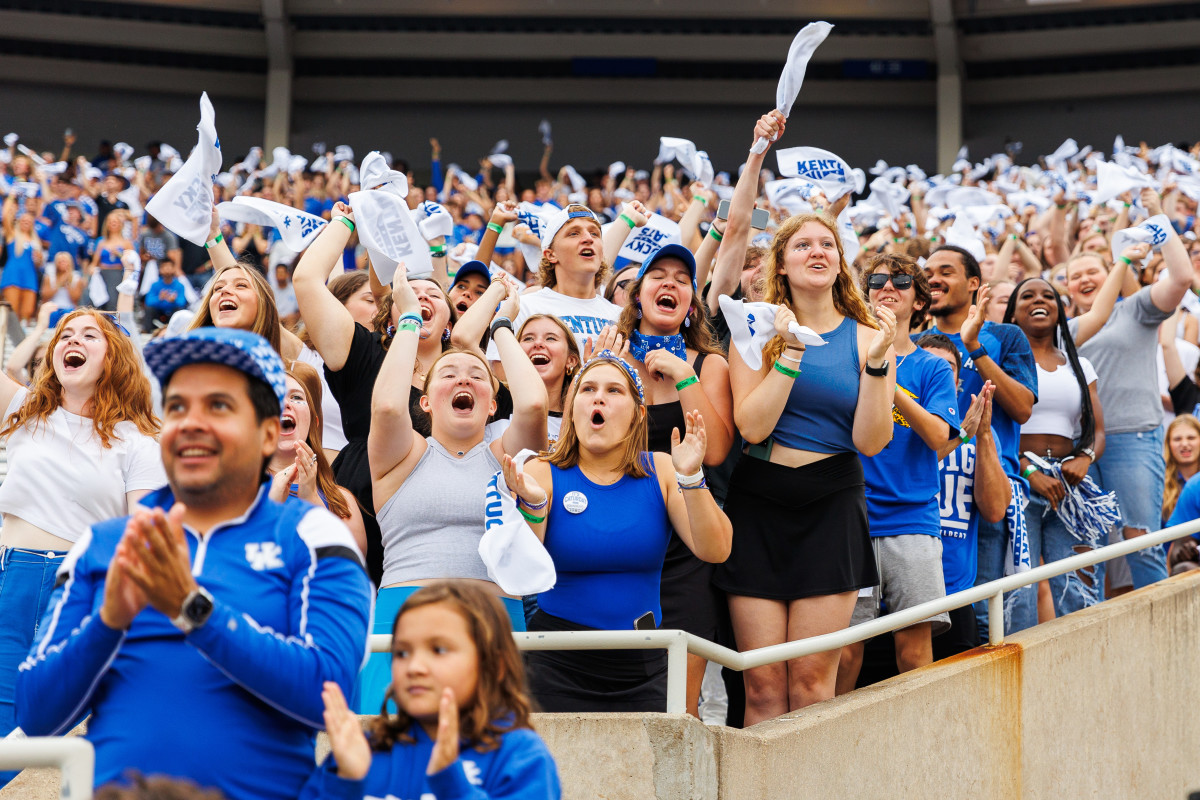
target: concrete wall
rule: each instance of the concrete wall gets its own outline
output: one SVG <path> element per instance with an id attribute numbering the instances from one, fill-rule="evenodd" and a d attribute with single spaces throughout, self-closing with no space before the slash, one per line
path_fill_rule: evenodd
<path id="1" fill-rule="evenodd" d="M 1200 646 L 1200 574 L 1184 575 L 1014 636 L 1001 648 L 976 650 L 744 731 L 706 727 L 690 717 L 661 714 L 540 715 L 535 723 L 557 758 L 566 799 L 645 800 L 776 800 L 859 798 L 1103 798 L 1107 800 L 1182 799 L 1200 786 L 1200 683 L 1195 670 Z M 30 769 L 0 793 L 0 798 L 57 798 L 57 774 Z"/>

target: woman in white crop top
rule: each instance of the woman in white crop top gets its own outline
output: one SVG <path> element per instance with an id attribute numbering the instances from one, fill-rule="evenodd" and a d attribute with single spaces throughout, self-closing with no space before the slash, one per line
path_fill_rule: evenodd
<path id="1" fill-rule="evenodd" d="M 3 514 L 0 550 L 0 737 L 14 728 L 14 687 L 19 664 L 28 654 L 40 616 L 44 613 L 55 584 L 57 568 L 74 542 L 84 536 L 92 524 L 128 513 L 141 495 L 167 482 L 157 441 L 158 423 L 153 414 L 150 385 L 130 338 L 105 315 L 85 308 L 63 316 L 48 344 L 46 358 L 28 390 L 6 376 L 0 376 L 0 404 L 5 410 L 0 436 L 7 437 L 8 473 L 0 487 L 0 510 Z"/>
<path id="2" fill-rule="evenodd" d="M 1021 426 L 1020 446 L 1022 475 L 1027 477 L 1032 492 L 1025 513 L 1031 556 L 1035 564 L 1039 557 L 1047 563 L 1100 547 L 1105 542 L 1081 540 L 1067 530 L 1056 511 L 1065 494 L 1067 484 L 1033 466 L 1023 454 L 1029 452 L 1060 465 L 1064 481 L 1073 486 L 1086 478 L 1090 464 L 1104 451 L 1103 415 L 1097 391 L 1097 374 L 1088 361 L 1079 357 L 1067 326 L 1065 309 L 1059 293 L 1043 278 L 1029 278 L 1017 285 L 1010 298 L 1003 321 L 1017 324 L 1027 335 L 1036 363 L 1038 379 L 1038 400 L 1028 421 Z M 1104 597 L 1092 567 L 1050 579 L 1055 611 L 1058 616 L 1098 603 Z"/>

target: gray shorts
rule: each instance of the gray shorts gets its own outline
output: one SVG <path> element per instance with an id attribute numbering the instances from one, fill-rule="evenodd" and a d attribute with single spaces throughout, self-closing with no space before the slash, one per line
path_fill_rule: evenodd
<path id="1" fill-rule="evenodd" d="M 881 599 L 890 612 L 898 612 L 945 596 L 945 587 L 942 565 L 942 544 L 940 538 L 923 534 L 875 537 L 871 539 L 881 584 L 860 593 L 853 613 L 851 625 L 859 624 L 879 617 Z M 932 634 L 936 635 L 950 629 L 950 615 L 945 612 L 925 620 L 932 623 Z"/>

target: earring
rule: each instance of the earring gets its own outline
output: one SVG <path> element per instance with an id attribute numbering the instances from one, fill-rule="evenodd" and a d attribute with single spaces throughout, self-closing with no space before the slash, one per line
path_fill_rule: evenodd
<path id="1" fill-rule="evenodd" d="M 685 315 L 684 326 L 685 328 L 691 326 L 691 314 L 690 311 L 686 317 Z"/>
<path id="2" fill-rule="evenodd" d="M 444 330 L 441 338 L 443 342 L 449 342 L 451 338 L 451 332 L 449 328 L 444 329 Z"/>
<path id="3" fill-rule="evenodd" d="M 636 319 L 642 319 L 642 313 L 640 299 L 634 301 L 637 309 Z"/>

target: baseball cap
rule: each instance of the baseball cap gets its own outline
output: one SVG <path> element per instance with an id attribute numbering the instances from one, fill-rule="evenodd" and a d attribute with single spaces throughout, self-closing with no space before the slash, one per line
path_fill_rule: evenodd
<path id="1" fill-rule="evenodd" d="M 556 235 L 563 226 L 572 219 L 579 218 L 588 218 L 600 225 L 600 221 L 592 211 L 585 206 L 578 204 L 569 204 L 566 208 L 558 211 L 546 219 L 541 235 L 541 245 L 544 250 L 550 248 Z"/>
<path id="2" fill-rule="evenodd" d="M 463 264 L 456 272 L 454 278 L 455 282 L 462 280 L 468 275 L 473 274 L 481 274 L 485 282 L 491 281 L 491 272 L 487 265 L 478 260 L 472 260 Z"/>
<path id="3" fill-rule="evenodd" d="M 267 384 L 277 397 L 281 412 L 285 404 L 286 390 L 285 370 L 282 360 L 266 339 L 252 332 L 228 328 L 202 327 L 173 338 L 154 339 L 144 347 L 144 355 L 147 365 L 164 388 L 174 373 L 181 367 L 201 363 L 212 363 L 230 367 Z"/>
<path id="4" fill-rule="evenodd" d="M 640 279 L 656 260 L 665 257 L 674 257 L 680 259 L 688 269 L 692 278 L 693 288 L 696 289 L 696 265 L 693 253 L 681 244 L 666 244 L 649 255 L 640 267 L 636 277 Z"/>

